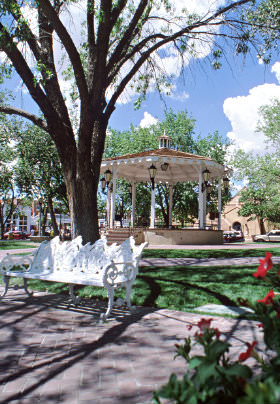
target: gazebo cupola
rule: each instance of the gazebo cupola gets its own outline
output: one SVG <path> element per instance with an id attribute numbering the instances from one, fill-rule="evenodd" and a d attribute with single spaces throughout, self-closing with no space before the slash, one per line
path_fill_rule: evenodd
<path id="1" fill-rule="evenodd" d="M 164 133 L 164 134 L 158 137 L 159 145 L 159 149 L 170 149 L 171 147 L 171 138 Z"/>

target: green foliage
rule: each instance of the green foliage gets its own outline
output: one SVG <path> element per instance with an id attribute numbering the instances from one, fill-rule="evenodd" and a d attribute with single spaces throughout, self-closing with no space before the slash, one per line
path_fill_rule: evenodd
<path id="1" fill-rule="evenodd" d="M 249 153 L 240 150 L 236 153 L 232 162 L 235 168 L 235 179 L 240 180 L 246 178 L 247 182 L 246 188 L 241 191 L 241 195 L 240 202 L 242 202 L 242 207 L 239 212 L 240 215 L 259 220 L 264 232 L 263 221 L 268 220 L 276 224 L 280 222 L 279 205 L 280 207 L 280 196 L 278 184 L 280 176 L 280 167 L 279 163 L 280 151 L 280 125 L 279 127 L 280 117 L 279 108 L 280 104 L 278 100 L 274 100 L 273 104 L 269 106 L 263 106 L 260 110 L 262 117 L 261 121 L 258 126 L 258 131 L 262 131 L 265 135 L 267 143 L 271 146 L 273 146 L 273 150 L 260 155 Z"/>
<path id="2" fill-rule="evenodd" d="M 269 64 L 270 61 L 274 52 L 278 52 L 278 44 L 280 36 L 280 25 L 279 21 L 280 11 L 280 4 L 279 0 L 264 0 L 254 3 L 256 7 L 252 6 L 244 15 L 244 19 L 249 23 L 247 33 L 247 44 L 249 43 L 249 39 L 261 40 L 261 44 L 258 48 L 259 55 L 265 64 Z"/>
<path id="3" fill-rule="evenodd" d="M 15 212 L 16 208 L 14 203 L 15 191 L 14 161 L 16 157 L 16 154 L 11 142 L 12 140 L 12 133 L 19 133 L 19 125 L 15 119 L 8 119 L 4 114 L 0 114 L 0 201 L 2 202 L 0 205 L 0 237 L 3 238 L 4 230 L 13 213 Z"/>
<path id="4" fill-rule="evenodd" d="M 265 298 L 253 303 L 246 303 L 253 310 L 256 318 L 263 330 L 264 336 L 266 359 L 259 356 L 255 349 L 256 341 L 247 341 L 243 352 L 234 360 L 230 360 L 228 352 L 231 345 L 220 339 L 220 331 L 210 327 L 212 319 L 201 319 L 197 324 L 193 324 L 189 329 L 194 326 L 200 328 L 193 336 L 195 346 L 200 344 L 201 355 L 191 356 L 192 342 L 190 337 L 186 339 L 182 345 L 176 345 L 176 355 L 184 358 L 188 364 L 188 369 L 180 381 L 174 373 L 170 377 L 168 383 L 159 390 L 154 392 L 154 402 L 160 404 L 162 399 L 167 399 L 174 404 L 193 403 L 248 403 L 273 404 L 280 403 L 280 372 L 280 340 L 279 336 L 280 326 L 280 298 L 274 295 L 272 289 Z M 262 273 L 261 277 L 270 283 L 279 290 L 280 284 L 280 271 L 272 268 L 272 263 L 268 253 L 253 276 Z M 256 360 L 255 373 L 244 363 L 250 356 Z M 262 272 L 265 268 L 266 276 Z"/>
<path id="5" fill-rule="evenodd" d="M 16 143 L 18 158 L 17 164 L 15 169 L 16 177 L 16 183 L 22 194 L 35 198 L 42 198 L 47 203 L 48 199 L 55 199 L 62 202 L 67 208 L 67 197 L 63 174 L 60 161 L 58 155 L 55 145 L 48 133 L 44 132 L 34 125 L 22 125 L 22 130 L 18 133 L 14 134 L 13 139 Z"/>

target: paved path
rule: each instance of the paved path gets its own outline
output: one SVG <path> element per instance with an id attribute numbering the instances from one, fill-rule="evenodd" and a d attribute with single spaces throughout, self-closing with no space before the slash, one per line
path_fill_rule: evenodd
<path id="1" fill-rule="evenodd" d="M 0 360 L 1 364 L 0 383 L 0 403 L 25 404 L 58 404 L 138 404 L 151 403 L 152 392 L 167 381 L 171 372 L 183 375 L 186 363 L 181 359 L 174 360 L 174 344 L 180 342 L 188 335 L 193 335 L 197 327 L 188 330 L 187 326 L 198 322 L 202 315 L 166 310 L 154 310 L 147 308 L 140 308 L 132 315 L 120 309 L 113 312 L 113 318 L 106 323 L 98 323 L 98 317 L 105 308 L 99 305 L 94 309 L 90 300 L 84 300 L 78 308 L 73 307 L 65 297 L 39 293 L 27 300 L 21 291 L 11 291 L 7 298 L 3 299 L 0 306 Z M 230 354 L 232 358 L 237 358 L 240 353 L 244 351 L 244 343 L 259 340 L 258 349 L 263 350 L 261 331 L 254 322 L 220 317 L 215 317 L 212 325 L 221 330 L 223 339 L 227 340 L 233 345 Z"/>
<path id="2" fill-rule="evenodd" d="M 140 260 L 140 266 L 201 266 L 222 266 L 237 265 L 235 266 L 242 265 L 259 265 L 261 257 L 244 257 L 240 258 L 205 258 L 201 259 L 197 258 L 145 258 Z M 280 264 L 280 257 L 274 256 L 272 260 L 274 264 Z"/>

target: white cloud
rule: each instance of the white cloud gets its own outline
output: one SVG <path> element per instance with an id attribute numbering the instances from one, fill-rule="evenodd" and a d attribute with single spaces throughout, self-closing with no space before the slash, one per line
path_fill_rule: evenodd
<path id="1" fill-rule="evenodd" d="M 274 74 L 275 73 L 277 79 L 280 84 L 280 62 L 276 62 L 272 67 L 271 70 Z"/>
<path id="2" fill-rule="evenodd" d="M 140 127 L 143 128 L 149 127 L 155 124 L 157 124 L 158 120 L 157 118 L 153 117 L 150 113 L 146 112 L 144 112 L 144 117 L 140 122 Z"/>
<path id="3" fill-rule="evenodd" d="M 261 118 L 259 108 L 264 105 L 270 104 L 274 98 L 280 98 L 280 86 L 276 84 L 264 84 L 255 87 L 250 90 L 248 95 L 231 98 L 227 98 L 224 102 L 223 109 L 225 114 L 230 121 L 232 127 L 232 131 L 227 133 L 228 137 L 234 142 L 235 146 L 240 148 L 247 152 L 252 151 L 262 153 L 267 147 L 264 134 L 260 132 L 256 132 L 257 125 Z M 276 76 L 279 82 L 280 80 L 280 63 L 278 62 L 272 66 L 272 72 L 276 72 Z"/>
<path id="4" fill-rule="evenodd" d="M 185 91 L 184 91 L 180 93 L 177 93 L 173 92 L 170 94 L 170 98 L 171 98 L 177 101 L 182 102 L 189 98 L 189 94 Z"/>

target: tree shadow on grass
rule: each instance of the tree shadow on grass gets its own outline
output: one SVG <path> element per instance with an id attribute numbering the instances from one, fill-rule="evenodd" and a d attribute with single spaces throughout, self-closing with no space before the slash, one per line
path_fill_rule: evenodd
<path id="1" fill-rule="evenodd" d="M 156 278 L 156 280 L 148 276 L 144 276 L 140 274 L 138 278 L 145 282 L 149 287 L 149 292 L 143 303 L 143 306 L 157 307 L 156 301 L 163 292 L 159 282 L 165 282 L 170 284 L 177 285 L 183 287 L 186 291 L 186 295 L 190 288 L 200 291 L 202 291 L 212 296 L 226 306 L 233 306 L 238 307 L 235 301 L 229 298 L 225 295 L 205 287 L 188 282 L 171 279 L 167 279 L 159 277 Z"/>

